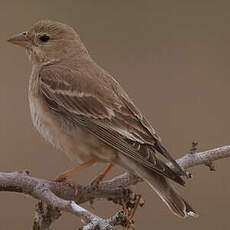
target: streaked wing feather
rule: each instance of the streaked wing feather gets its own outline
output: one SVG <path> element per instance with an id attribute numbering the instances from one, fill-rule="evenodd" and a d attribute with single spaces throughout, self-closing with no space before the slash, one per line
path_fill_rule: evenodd
<path id="1" fill-rule="evenodd" d="M 103 127 L 100 123 L 95 122 L 85 117 L 75 116 L 74 122 L 77 122 L 79 126 L 85 127 L 88 131 L 94 135 L 95 135 L 104 142 L 105 142 L 109 145 L 125 155 L 126 157 L 131 158 L 146 167 L 159 174 L 167 177 L 177 182 L 182 185 L 184 185 L 184 181 L 173 171 L 166 165 L 164 163 L 157 159 L 156 158 L 154 163 L 141 156 L 139 152 L 131 145 L 127 143 L 123 136 L 122 136 L 114 130 Z"/>
<path id="2" fill-rule="evenodd" d="M 186 174 L 177 163 L 169 153 L 166 148 L 163 147 L 161 143 L 160 138 L 156 133 L 154 129 L 153 130 L 149 122 L 143 117 L 139 111 L 128 97 L 126 94 L 124 97 L 120 96 L 120 98 L 125 105 L 126 105 L 130 112 L 131 113 L 138 119 L 139 123 L 154 140 L 154 142 L 152 140 L 153 146 L 150 145 L 153 149 L 158 151 L 160 153 L 167 159 L 172 162 L 172 163 L 178 170 L 181 174 L 182 175 L 186 175 Z"/>

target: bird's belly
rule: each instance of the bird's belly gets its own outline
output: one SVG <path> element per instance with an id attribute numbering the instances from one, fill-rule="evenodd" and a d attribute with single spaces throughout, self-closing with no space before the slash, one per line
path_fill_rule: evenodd
<path id="1" fill-rule="evenodd" d="M 88 161 L 92 159 L 99 161 L 105 161 L 110 162 L 114 158 L 116 154 L 114 150 L 90 134 L 86 132 L 79 127 L 75 127 L 71 130 L 65 128 L 51 111 L 36 98 L 30 96 L 30 108 L 33 125 L 34 125 L 41 135 L 57 149 L 62 151 L 68 155 L 71 160 L 76 160 L 80 163 Z"/>

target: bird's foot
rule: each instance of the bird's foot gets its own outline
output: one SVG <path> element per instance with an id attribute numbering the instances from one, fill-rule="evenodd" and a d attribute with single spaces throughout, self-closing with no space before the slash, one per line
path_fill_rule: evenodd
<path id="1" fill-rule="evenodd" d="M 59 175 L 55 180 L 55 182 L 63 182 L 67 181 L 67 177 L 65 177 L 61 175 Z"/>
<path id="2" fill-rule="evenodd" d="M 90 186 L 91 186 L 95 189 L 97 190 L 101 188 L 101 183 L 103 179 L 103 177 L 102 179 L 100 174 L 99 176 L 97 176 L 90 182 Z M 95 202 L 95 198 L 91 198 L 89 201 L 89 204 L 92 209 L 95 209 L 95 205 L 94 207 Z"/>
<path id="3" fill-rule="evenodd" d="M 92 186 L 95 186 L 96 188 L 100 188 L 101 184 L 103 180 L 103 177 L 102 179 L 101 175 L 97 176 L 90 182 L 91 187 Z"/>
<path id="4" fill-rule="evenodd" d="M 68 177 L 62 177 L 61 175 L 57 177 L 54 181 L 55 182 L 64 183 L 70 186 L 75 190 L 76 190 L 76 186 L 74 182 L 68 179 L 66 178 Z"/>
<path id="5" fill-rule="evenodd" d="M 101 184 L 101 183 L 105 177 L 111 169 L 113 166 L 113 165 L 111 162 L 106 169 L 100 174 L 93 179 L 90 183 L 90 184 L 98 187 L 99 188 Z"/>

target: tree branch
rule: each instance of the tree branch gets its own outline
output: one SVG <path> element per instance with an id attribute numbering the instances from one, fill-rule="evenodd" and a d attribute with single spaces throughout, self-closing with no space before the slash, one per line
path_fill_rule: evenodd
<path id="1" fill-rule="evenodd" d="M 121 203 L 121 200 L 131 200 L 135 197 L 131 190 L 128 189 L 129 186 L 134 185 L 142 180 L 136 176 L 128 173 L 125 173 L 110 180 L 102 182 L 100 186 L 92 185 L 83 186 L 78 184 L 75 188 L 69 184 L 45 180 L 30 176 L 28 171 L 19 172 L 0 173 L 0 191 L 5 191 L 23 193 L 31 196 L 36 199 L 43 201 L 48 207 L 44 209 L 43 203 L 38 204 L 36 208 L 34 220 L 33 230 L 46 230 L 50 229 L 50 226 L 53 221 L 60 217 L 60 211 L 68 212 L 76 216 L 80 217 L 85 224 L 85 226 L 81 228 L 82 230 L 105 229 L 114 229 L 114 226 L 119 225 L 126 226 L 128 222 L 127 218 L 122 211 L 107 219 L 103 219 L 99 217 L 78 205 L 84 202 L 97 198 L 105 198 L 109 200 L 112 200 L 117 203 Z M 214 168 L 212 162 L 219 159 L 230 157 L 230 145 L 197 153 L 193 150 L 177 160 L 177 162 L 182 168 L 187 169 L 195 166 L 204 164 L 209 166 L 210 170 Z M 168 166 L 175 171 L 177 171 L 172 164 L 168 162 Z"/>

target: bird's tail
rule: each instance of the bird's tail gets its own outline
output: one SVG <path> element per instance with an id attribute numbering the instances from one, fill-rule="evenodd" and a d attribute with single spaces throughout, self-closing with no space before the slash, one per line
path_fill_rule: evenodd
<path id="1" fill-rule="evenodd" d="M 179 194 L 172 186 L 172 185 L 168 183 L 167 179 L 160 175 L 155 175 L 150 178 L 146 179 L 147 182 L 151 187 L 160 197 L 166 204 L 173 213 L 179 217 L 185 218 L 190 216 L 193 217 L 198 217 L 198 215 L 189 204 L 189 203 L 184 200 Z"/>
<path id="2" fill-rule="evenodd" d="M 146 181 L 150 186 L 160 197 L 173 213 L 179 217 L 185 218 L 190 216 L 193 217 L 198 217 L 198 215 L 194 209 L 189 205 L 189 203 L 184 200 L 168 181 L 164 176 L 154 173 L 149 169 L 142 166 L 134 161 L 129 160 L 127 165 L 127 161 L 123 158 L 119 163 L 128 170 L 136 174 Z"/>

